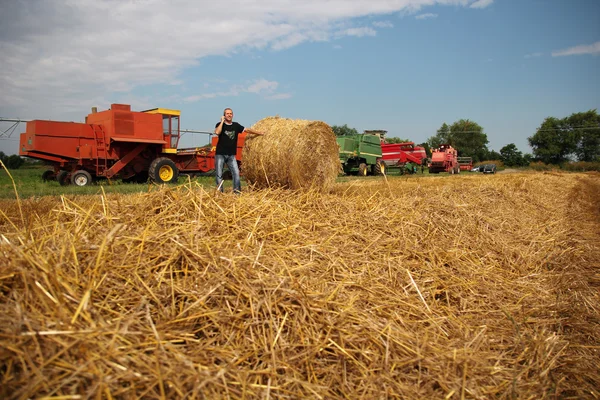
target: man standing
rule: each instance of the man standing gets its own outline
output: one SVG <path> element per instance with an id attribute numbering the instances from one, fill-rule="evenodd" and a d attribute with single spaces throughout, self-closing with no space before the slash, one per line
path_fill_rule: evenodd
<path id="1" fill-rule="evenodd" d="M 218 140 L 216 148 L 215 161 L 215 169 L 217 189 L 223 192 L 223 177 L 222 179 L 224 164 L 226 163 L 232 175 L 233 183 L 233 189 L 234 193 L 239 194 L 241 190 L 240 174 L 236 158 L 238 137 L 240 133 L 244 132 L 257 135 L 263 135 L 264 133 L 245 128 L 238 123 L 233 121 L 233 112 L 231 108 L 226 108 L 220 122 L 216 124 L 214 133 L 218 136 Z"/>

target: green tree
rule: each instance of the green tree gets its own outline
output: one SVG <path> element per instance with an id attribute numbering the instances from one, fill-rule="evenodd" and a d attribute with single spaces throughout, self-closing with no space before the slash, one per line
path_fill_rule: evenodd
<path id="1" fill-rule="evenodd" d="M 600 116 L 595 109 L 585 112 L 575 113 L 568 117 L 565 122 L 568 128 L 573 130 L 577 139 L 577 147 L 575 151 L 575 155 L 579 161 L 587 161 L 589 162 L 600 161 Z"/>
<path id="2" fill-rule="evenodd" d="M 575 113 L 568 117 L 561 119 L 550 117 L 545 119 L 534 135 L 528 138 L 529 143 L 533 150 L 533 154 L 535 158 L 547 164 L 559 164 L 575 158 L 580 161 L 600 161 L 600 116 L 595 109 L 585 112 Z"/>
<path id="3" fill-rule="evenodd" d="M 468 120 L 462 119 L 455 122 L 450 126 L 444 123 L 438 131 L 435 136 L 429 138 L 427 142 L 431 148 L 437 148 L 441 144 L 447 143 L 456 148 L 460 156 L 467 157 L 472 157 L 475 162 L 485 159 L 488 152 L 487 146 L 488 142 L 487 135 L 483 132 L 483 128 L 475 122 Z"/>
<path id="4" fill-rule="evenodd" d="M 412 142 L 409 140 L 396 137 L 389 137 L 385 139 L 386 143 L 401 143 Z"/>
<path id="5" fill-rule="evenodd" d="M 558 164 L 568 160 L 569 155 L 575 151 L 577 142 L 574 132 L 565 129 L 562 120 L 552 117 L 548 117 L 543 122 L 535 134 L 528 138 L 529 145 L 532 147 L 535 158 L 547 164 Z"/>
<path id="6" fill-rule="evenodd" d="M 494 150 L 490 150 L 492 151 L 486 151 L 484 154 L 483 158 L 480 159 L 482 160 L 501 160 L 502 157 L 500 153 Z"/>
<path id="7" fill-rule="evenodd" d="M 358 134 L 358 132 L 355 128 L 351 128 L 347 126 L 347 124 L 342 125 L 344 126 L 339 126 L 335 125 L 331 126 L 332 129 L 336 136 L 343 136 L 347 135 Z"/>
<path id="8" fill-rule="evenodd" d="M 417 145 L 423 147 L 424 147 L 426 153 L 426 157 L 429 158 L 431 158 L 431 149 L 430 145 L 426 142 L 422 143 Z"/>
<path id="9" fill-rule="evenodd" d="M 24 160 L 19 156 L 14 154 L 5 158 L 7 159 L 3 161 L 8 169 L 17 169 L 21 167 L 24 163 Z"/>
<path id="10" fill-rule="evenodd" d="M 500 150 L 501 159 L 506 166 L 521 166 L 525 165 L 525 161 L 522 152 L 518 150 L 518 149 L 514 143 L 510 143 L 502 148 Z"/>
<path id="11" fill-rule="evenodd" d="M 450 128 L 445 122 L 443 124 L 434 136 L 430 137 L 426 142 L 431 150 L 437 148 L 442 144 L 450 143 Z"/>

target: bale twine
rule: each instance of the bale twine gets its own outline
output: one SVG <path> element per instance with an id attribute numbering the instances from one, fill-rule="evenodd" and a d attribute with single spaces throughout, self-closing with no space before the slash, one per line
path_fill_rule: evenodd
<path id="1" fill-rule="evenodd" d="M 335 136 L 329 125 L 320 121 L 296 120 L 277 117 L 267 117 L 257 122 L 251 129 L 264 132 L 264 136 L 254 137 L 245 141 L 243 152 L 243 174 L 248 183 L 260 188 L 273 187 L 280 187 L 294 189 L 312 189 L 321 192 L 328 192 L 332 189 L 340 169 L 338 147 Z"/>

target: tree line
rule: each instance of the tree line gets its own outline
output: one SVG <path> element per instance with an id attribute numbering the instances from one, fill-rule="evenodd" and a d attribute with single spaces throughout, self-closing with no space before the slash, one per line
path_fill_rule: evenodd
<path id="1" fill-rule="evenodd" d="M 499 153 L 487 147 L 489 141 L 483 127 L 473 121 L 466 119 L 461 119 L 450 125 L 443 123 L 439 130 L 424 143 L 418 144 L 426 148 L 429 157 L 431 154 L 430 149 L 438 147 L 442 144 L 449 144 L 458 149 L 459 156 L 473 158 L 474 163 L 489 160 L 500 160 L 507 166 L 525 166 L 537 161 L 546 164 L 560 164 L 571 161 L 594 162 L 600 162 L 600 116 L 595 109 L 585 112 L 576 113 L 562 119 L 551 117 L 546 118 L 532 136 L 528 137 L 528 142 L 532 149 L 532 154 L 521 152 L 514 143 L 510 143 L 501 148 Z M 336 136 L 358 134 L 357 130 L 346 125 L 340 126 L 331 126 Z M 410 141 L 398 138 L 386 138 L 387 143 Z"/>
<path id="2" fill-rule="evenodd" d="M 25 162 L 24 159 L 19 156 L 15 154 L 9 156 L 5 154 L 6 153 L 0 151 L 0 159 L 5 166 L 9 169 L 17 169 L 21 167 Z"/>

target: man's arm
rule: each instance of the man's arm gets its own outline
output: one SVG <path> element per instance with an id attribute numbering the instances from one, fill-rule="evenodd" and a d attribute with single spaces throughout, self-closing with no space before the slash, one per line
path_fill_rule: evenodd
<path id="1" fill-rule="evenodd" d="M 246 127 L 244 131 L 250 134 L 259 135 L 261 136 L 265 134 L 264 132 L 256 131 Z"/>
<path id="2" fill-rule="evenodd" d="M 223 125 L 225 118 L 224 116 L 221 116 L 221 121 L 217 126 L 215 129 L 214 133 L 217 135 L 219 135 L 221 134 Z"/>

